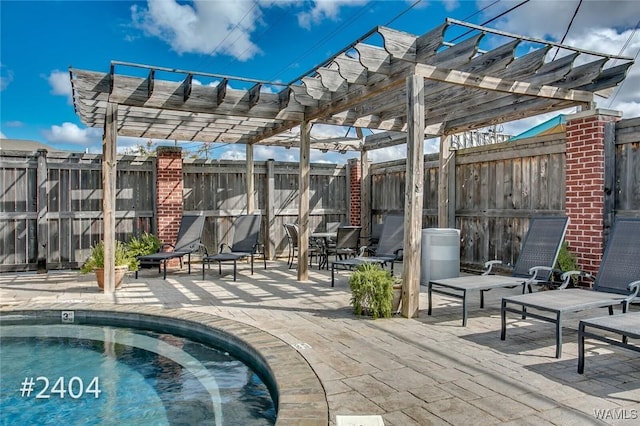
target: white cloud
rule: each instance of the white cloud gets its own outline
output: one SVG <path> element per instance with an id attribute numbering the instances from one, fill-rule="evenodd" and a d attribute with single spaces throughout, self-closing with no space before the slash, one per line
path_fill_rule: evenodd
<path id="1" fill-rule="evenodd" d="M 84 148 L 98 145 L 100 147 L 102 135 L 102 129 L 94 128 L 86 128 L 82 129 L 73 123 L 65 122 L 61 126 L 53 125 L 50 129 L 43 132 L 45 137 L 48 142 L 55 143 L 77 145 L 81 146 Z"/>
<path id="2" fill-rule="evenodd" d="M 298 14 L 298 23 L 302 28 L 309 29 L 314 25 L 319 24 L 326 19 L 336 21 L 341 7 L 346 6 L 356 6 L 366 4 L 368 0 L 317 0 L 310 2 L 312 6 L 310 10 Z"/>
<path id="3" fill-rule="evenodd" d="M 4 133 L 0 131 L 0 139 L 7 139 L 7 138 Z"/>
<path id="4" fill-rule="evenodd" d="M 47 76 L 47 80 L 51 88 L 51 93 L 55 95 L 63 96 L 67 96 L 67 101 L 69 105 L 73 104 L 71 83 L 69 73 L 65 71 L 54 70 Z"/>
<path id="5" fill-rule="evenodd" d="M 246 1 L 216 1 L 196 0 L 191 4 L 183 4 L 173 0 L 149 0 L 146 8 L 135 5 L 131 8 L 132 19 L 135 26 L 143 30 L 146 35 L 159 38 L 169 44 L 173 50 L 180 54 L 187 53 L 200 53 L 210 55 L 225 54 L 230 55 L 240 60 L 246 60 L 259 53 L 259 48 L 251 41 L 250 36 L 255 29 L 261 18 L 261 10 L 257 3 Z"/>
<path id="6" fill-rule="evenodd" d="M 6 67 L 4 65 L 0 64 L 0 91 L 2 91 L 6 89 L 13 80 L 14 78 L 14 74 L 12 70 L 6 70 L 5 72 Z"/>

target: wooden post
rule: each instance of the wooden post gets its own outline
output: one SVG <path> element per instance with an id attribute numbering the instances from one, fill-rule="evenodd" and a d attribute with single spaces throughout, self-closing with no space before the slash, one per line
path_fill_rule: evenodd
<path id="1" fill-rule="evenodd" d="M 298 253 L 298 281 L 308 281 L 308 257 L 309 235 L 309 215 L 310 157 L 310 133 L 311 127 L 307 121 L 302 121 L 300 127 L 300 149 L 299 172 L 299 215 L 298 222 L 299 230 Z"/>
<path id="2" fill-rule="evenodd" d="M 407 318 L 417 317 L 419 309 L 419 291 L 421 250 L 423 195 L 424 155 L 424 116 L 425 112 L 424 101 L 424 80 L 421 76 L 412 75 L 406 78 L 407 98 L 407 123 L 408 127 L 407 144 L 406 178 L 404 224 L 404 264 L 402 280 L 402 315 Z"/>
<path id="3" fill-rule="evenodd" d="M 114 103 L 108 103 L 106 108 L 104 132 L 102 144 L 103 153 L 102 166 L 103 194 L 103 211 L 104 269 L 104 293 L 115 293 L 115 219 L 116 197 L 116 172 L 117 160 L 116 156 L 117 146 L 117 119 L 118 105 Z"/>
<path id="4" fill-rule="evenodd" d="M 438 185 L 438 227 L 443 228 L 454 227 L 455 223 L 455 150 L 451 149 L 452 135 L 447 135 L 440 138 L 440 151 L 439 162 Z"/>
<path id="5" fill-rule="evenodd" d="M 37 152 L 37 169 L 36 173 L 37 185 L 37 199 L 36 203 L 37 213 L 37 230 L 36 234 L 37 260 L 37 273 L 47 273 L 47 256 L 48 234 L 47 207 L 47 183 L 48 179 L 47 166 L 47 149 L 39 149 Z"/>
<path id="6" fill-rule="evenodd" d="M 273 236 L 275 228 L 275 202 L 274 198 L 275 194 L 275 182 L 274 159 L 268 159 L 266 163 L 266 171 L 267 175 L 265 200 L 266 206 L 265 205 L 266 213 L 266 232 L 265 247 L 268 259 L 273 260 L 275 257 L 275 241 Z"/>
<path id="7" fill-rule="evenodd" d="M 361 236 L 367 237 L 371 235 L 371 187 L 370 166 L 368 158 L 368 151 L 361 151 L 361 162 L 360 160 L 361 168 L 361 227 L 362 225 Z"/>
<path id="8" fill-rule="evenodd" d="M 251 214 L 255 211 L 254 194 L 254 172 L 253 149 L 253 145 L 249 144 L 246 144 L 246 194 L 247 198 L 246 202 L 247 208 L 247 214 Z"/>
<path id="9" fill-rule="evenodd" d="M 350 225 L 351 223 L 351 218 L 352 214 L 351 209 L 352 198 L 351 191 L 351 169 L 353 166 L 348 160 L 345 166 L 346 178 L 345 184 L 346 182 L 346 223 Z"/>
<path id="10" fill-rule="evenodd" d="M 604 190 L 603 223 L 603 243 L 605 247 L 608 240 L 610 230 L 613 225 L 616 199 L 616 161 L 615 132 L 616 126 L 616 122 L 608 122 L 604 124 L 604 138 L 603 142 L 604 146 Z"/>

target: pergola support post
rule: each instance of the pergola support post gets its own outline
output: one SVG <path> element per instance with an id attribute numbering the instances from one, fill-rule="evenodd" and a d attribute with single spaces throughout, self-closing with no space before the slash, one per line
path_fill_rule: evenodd
<path id="1" fill-rule="evenodd" d="M 116 174 L 117 160 L 116 156 L 117 148 L 117 121 L 118 105 L 110 102 L 106 106 L 104 133 L 102 143 L 103 156 L 102 161 L 103 201 L 103 228 L 104 232 L 103 236 L 104 246 L 104 293 L 115 293 L 115 217 L 116 195 Z"/>
<path id="2" fill-rule="evenodd" d="M 47 166 L 47 149 L 39 149 L 37 152 L 37 169 L 36 173 L 37 185 L 37 229 L 36 233 L 37 245 L 37 273 L 47 273 L 47 264 L 48 228 L 47 213 L 48 209 L 47 204 L 47 183 L 48 179 Z"/>
<path id="3" fill-rule="evenodd" d="M 371 185 L 370 166 L 368 158 L 368 151 L 362 151 L 360 164 L 361 168 L 361 218 L 360 225 L 362 226 L 361 235 L 368 238 L 371 234 Z"/>
<path id="4" fill-rule="evenodd" d="M 308 258 L 309 236 L 309 207 L 310 167 L 310 135 L 311 127 L 307 121 L 302 121 L 300 125 L 300 149 L 299 172 L 299 211 L 298 224 L 299 228 L 298 255 L 298 281 L 308 281 Z"/>
<path id="5" fill-rule="evenodd" d="M 424 96 L 424 79 L 414 74 L 406 78 L 407 100 L 407 122 L 408 126 L 405 200 L 404 229 L 404 266 L 402 280 L 402 316 L 408 318 L 418 317 L 419 308 L 419 292 L 421 249 L 422 214 L 423 206 L 424 144 L 424 119 L 425 115 Z"/>
<path id="6" fill-rule="evenodd" d="M 253 145 L 247 143 L 246 148 L 246 208 L 247 214 L 251 214 L 255 211 L 254 192 L 254 165 L 253 154 L 254 152 Z"/>

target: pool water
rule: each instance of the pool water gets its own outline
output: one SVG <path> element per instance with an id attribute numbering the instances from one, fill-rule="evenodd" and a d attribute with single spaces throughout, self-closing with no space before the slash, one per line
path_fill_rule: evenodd
<path id="1" fill-rule="evenodd" d="M 275 423 L 276 414 L 273 402 L 266 386 L 248 366 L 226 353 L 186 338 L 149 331 L 119 328 L 79 325 L 2 325 L 0 336 L 0 417 L 2 425 L 52 424 L 82 425 L 271 425 Z"/>

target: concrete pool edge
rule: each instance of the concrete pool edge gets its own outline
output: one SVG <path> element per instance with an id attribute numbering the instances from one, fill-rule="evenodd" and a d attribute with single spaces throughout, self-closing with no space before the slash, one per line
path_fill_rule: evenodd
<path id="1" fill-rule="evenodd" d="M 68 303 L 46 304 L 35 304 L 31 303 L 0 307 L 0 315 L 17 315 L 30 313 L 50 318 L 56 314 L 59 319 L 62 311 L 73 311 L 77 316 L 100 317 L 106 320 L 120 315 L 123 320 L 131 320 L 136 317 L 155 317 L 161 320 L 165 319 L 175 328 L 176 324 L 182 323 L 186 326 L 197 325 L 201 332 L 208 330 L 219 337 L 222 334 L 232 337 L 231 342 L 241 342 L 247 356 L 254 356 L 253 364 L 265 365 L 272 377 L 277 389 L 277 425 L 329 425 L 328 403 L 322 384 L 309 364 L 300 353 L 280 339 L 253 326 L 214 315 L 195 311 L 146 306 L 117 305 L 109 304 L 74 304 Z"/>

